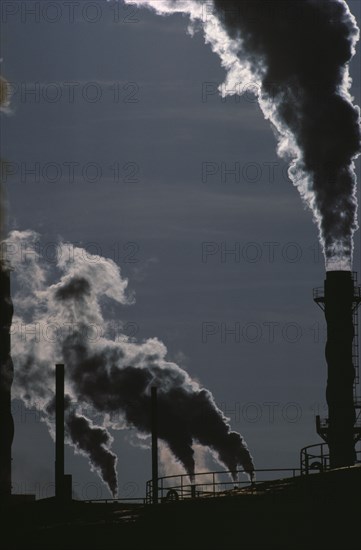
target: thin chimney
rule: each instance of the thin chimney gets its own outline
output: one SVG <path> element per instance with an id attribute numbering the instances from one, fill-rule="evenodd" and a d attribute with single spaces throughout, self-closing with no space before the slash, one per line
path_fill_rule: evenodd
<path id="1" fill-rule="evenodd" d="M 0 502 L 7 501 L 11 495 L 11 464 L 12 460 L 11 451 L 14 432 L 14 427 L 13 418 L 11 412 L 11 387 L 13 379 L 13 366 L 11 356 L 11 343 L 10 330 L 13 312 L 13 307 L 11 299 L 10 284 L 10 268 L 1 261 L 0 264 Z"/>
<path id="2" fill-rule="evenodd" d="M 64 364 L 56 364 L 56 404 L 55 408 L 56 412 L 56 425 L 55 448 L 56 459 L 55 460 L 55 497 L 60 500 L 64 498 Z"/>
<path id="3" fill-rule="evenodd" d="M 151 419 L 152 441 L 152 500 L 153 504 L 158 504 L 158 409 L 157 388 L 152 386 L 151 391 Z"/>

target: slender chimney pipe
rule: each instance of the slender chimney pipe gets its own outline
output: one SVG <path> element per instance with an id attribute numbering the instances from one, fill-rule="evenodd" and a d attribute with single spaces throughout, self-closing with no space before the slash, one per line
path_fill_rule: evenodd
<path id="1" fill-rule="evenodd" d="M 13 418 L 11 412 L 11 387 L 13 379 L 13 365 L 11 357 L 11 343 L 10 330 L 13 312 L 13 307 L 11 299 L 10 280 L 10 269 L 2 260 L 0 263 L 0 501 L 7 501 L 11 496 L 11 465 L 12 459 L 11 454 L 11 450 L 14 432 L 14 427 Z"/>
<path id="2" fill-rule="evenodd" d="M 60 500 L 64 498 L 64 364 L 56 364 L 56 401 L 55 405 L 56 415 L 56 425 L 55 448 L 55 452 L 56 456 L 55 461 L 55 497 Z"/>
<path id="3" fill-rule="evenodd" d="M 151 419 L 152 441 L 152 500 L 153 504 L 158 504 L 158 407 L 157 388 L 152 386 L 151 391 Z"/>

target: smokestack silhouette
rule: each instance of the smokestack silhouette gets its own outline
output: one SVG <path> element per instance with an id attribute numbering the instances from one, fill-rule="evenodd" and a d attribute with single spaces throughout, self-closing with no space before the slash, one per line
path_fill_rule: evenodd
<path id="1" fill-rule="evenodd" d="M 359 156 L 361 144 L 360 123 L 360 109 L 354 105 L 350 94 L 351 80 L 348 67 L 360 34 L 355 19 L 344 0 L 243 0 L 214 0 L 209 2 L 161 0 L 125 0 L 126 3 L 152 7 L 158 14 L 187 13 L 193 21 L 202 24 L 206 41 L 219 56 L 227 72 L 226 83 L 219 88 L 224 96 L 257 89 L 258 101 L 266 119 L 270 120 L 278 141 L 278 155 L 289 163 L 289 176 L 305 202 L 311 209 L 318 228 L 328 270 L 352 270 L 353 235 L 357 227 L 356 179 L 354 161 Z"/>
<path id="2" fill-rule="evenodd" d="M 326 356 L 328 367 L 328 374 L 326 394 L 329 412 L 329 419 L 328 442 L 330 453 L 330 466 L 335 467 L 354 465 L 356 457 L 354 446 L 354 425 L 356 419 L 353 398 L 354 369 L 352 359 L 352 345 L 354 334 L 352 318 L 353 294 L 353 282 L 350 272 L 333 271 L 327 273 L 325 284 L 325 315 L 327 323 L 327 333 Z"/>
<path id="3" fill-rule="evenodd" d="M 4 253 L 4 238 L 6 213 L 5 204 L 5 195 L 3 185 L 3 175 L 7 163 L 0 158 L 0 275 L 0 502 L 6 501 L 10 498 L 12 489 L 11 479 L 12 473 L 12 469 L 11 465 L 12 459 L 11 451 L 14 434 L 14 424 L 11 412 L 11 388 L 13 380 L 13 365 L 11 355 L 11 339 L 10 332 L 13 314 L 13 306 L 11 296 L 10 266 L 8 263 Z M 9 85 L 6 79 L 0 76 L 0 111 L 7 112 L 10 100 Z"/>
<path id="4" fill-rule="evenodd" d="M 331 469 L 355 464 L 356 459 L 355 446 L 356 441 L 355 424 L 356 419 L 354 397 L 355 368 L 353 362 L 353 344 L 354 334 L 353 313 L 361 301 L 360 296 L 356 291 L 351 271 L 328 271 L 326 277 L 323 295 L 316 290 L 315 301 L 324 309 L 327 325 L 326 358 L 328 369 L 326 396 L 329 414 L 326 423 L 321 424 L 321 420 L 317 416 L 317 430 L 319 434 L 327 443 L 329 447 Z"/>
<path id="5" fill-rule="evenodd" d="M 11 494 L 11 450 L 14 432 L 14 425 L 11 410 L 11 387 L 13 380 L 13 365 L 11 355 L 11 344 L 10 329 L 12 321 L 13 309 L 10 287 L 10 269 L 2 259 L 0 261 L 0 501 L 7 500 Z"/>
<path id="6" fill-rule="evenodd" d="M 152 444 L 152 488 L 153 492 L 152 499 L 153 504 L 158 504 L 158 417 L 157 388 L 153 386 L 151 389 L 151 422 Z"/>
<path id="7" fill-rule="evenodd" d="M 64 495 L 64 426 L 65 414 L 64 391 L 64 365 L 60 364 L 56 364 L 56 380 L 55 403 L 56 424 L 55 445 L 55 451 L 56 455 L 55 462 L 55 493 L 57 499 L 63 499 Z"/>
<path id="8" fill-rule="evenodd" d="M 65 459 L 64 447 L 65 443 L 65 420 L 66 400 L 64 391 L 65 387 L 64 381 L 65 375 L 65 369 L 63 364 L 57 364 L 55 370 L 55 420 L 56 422 L 55 437 L 55 493 L 56 499 L 60 502 L 69 501 L 72 497 L 72 475 L 65 475 L 64 469 Z M 52 409 L 52 402 L 48 407 Z"/>

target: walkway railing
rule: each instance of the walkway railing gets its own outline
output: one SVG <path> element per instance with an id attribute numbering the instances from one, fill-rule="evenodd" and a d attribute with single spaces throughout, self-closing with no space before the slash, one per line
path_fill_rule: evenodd
<path id="1" fill-rule="evenodd" d="M 310 473 L 315 472 L 315 473 L 326 470 L 330 468 L 329 454 L 328 445 L 325 443 L 310 445 L 301 449 L 300 454 L 301 475 L 309 474 Z"/>
<path id="2" fill-rule="evenodd" d="M 158 478 L 158 498 L 160 502 L 166 502 L 185 499 L 203 497 L 212 497 L 219 496 L 222 492 L 243 488 L 253 489 L 258 484 L 283 478 L 296 477 L 300 472 L 299 468 L 259 469 L 255 470 L 253 479 L 243 470 L 237 470 L 236 475 L 236 480 L 232 480 L 232 471 L 224 471 L 204 472 L 195 474 L 193 480 L 186 474 L 175 475 Z M 153 487 L 152 480 L 149 480 L 146 485 L 146 504 L 152 503 Z"/>
<path id="3" fill-rule="evenodd" d="M 305 475 L 309 474 L 322 472 L 330 469 L 330 461 L 328 445 L 325 443 L 320 443 L 318 444 L 310 445 L 305 447 L 301 449 L 300 454 L 301 475 Z M 361 450 L 356 449 L 356 453 L 357 463 L 361 463 Z"/>
<path id="4" fill-rule="evenodd" d="M 81 501 L 81 502 L 90 503 L 97 503 L 114 505 L 121 504 L 145 504 L 147 500 L 143 497 L 137 498 L 133 497 L 135 498 L 127 498 L 99 499 L 89 499 Z"/>

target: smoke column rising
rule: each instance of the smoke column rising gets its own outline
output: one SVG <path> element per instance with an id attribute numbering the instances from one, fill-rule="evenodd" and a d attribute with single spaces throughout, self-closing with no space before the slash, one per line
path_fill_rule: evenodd
<path id="1" fill-rule="evenodd" d="M 111 299 L 123 306 L 131 305 L 134 299 L 127 289 L 128 281 L 122 278 L 118 267 L 112 260 L 93 256 L 84 250 L 59 242 L 56 267 L 58 282 L 49 284 L 50 275 L 54 279 L 54 268 L 37 254 L 38 235 L 30 231 L 22 232 L 11 232 L 7 242 L 8 252 L 21 288 L 14 298 L 15 312 L 12 329 L 13 354 L 15 366 L 14 396 L 22 399 L 30 406 L 40 406 L 49 414 L 53 409 L 54 364 L 61 362 L 66 365 L 66 392 L 73 406 L 67 407 L 66 424 L 69 438 L 77 451 L 87 455 L 93 467 L 116 495 L 116 458 L 109 448 L 113 439 L 107 428 L 122 429 L 127 426 L 135 427 L 142 434 L 150 434 L 150 390 L 153 385 L 158 386 L 159 435 L 192 479 L 195 467 L 193 443 L 198 443 L 209 449 L 219 462 L 234 473 L 241 466 L 250 474 L 254 468 L 252 459 L 246 444 L 238 433 L 231 431 L 228 421 L 217 407 L 211 393 L 196 382 L 175 363 L 167 361 L 167 349 L 156 337 L 139 342 L 120 334 L 116 340 L 109 338 L 110 325 L 104 317 L 102 307 L 105 299 Z M 91 419 L 95 417 L 103 419 L 96 426 Z"/>
<path id="2" fill-rule="evenodd" d="M 123 0 L 127 3 L 153 8 L 160 15 L 183 13 L 189 15 L 194 30 L 198 25 L 203 29 L 205 40 L 219 56 L 227 74 L 226 81 L 219 89 L 223 95 L 241 93 L 247 83 L 257 84 L 259 104 L 266 119 L 270 121 L 277 137 L 279 156 L 289 163 L 289 176 L 305 202 L 311 209 L 318 228 L 326 262 L 326 269 L 352 269 L 353 235 L 357 228 L 356 179 L 354 161 L 360 153 L 360 108 L 353 105 L 350 89 L 352 83 L 349 73 L 349 64 L 354 54 L 359 35 L 359 30 L 345 0 L 252 0 L 215 0 L 203 2 L 195 0 Z"/>

